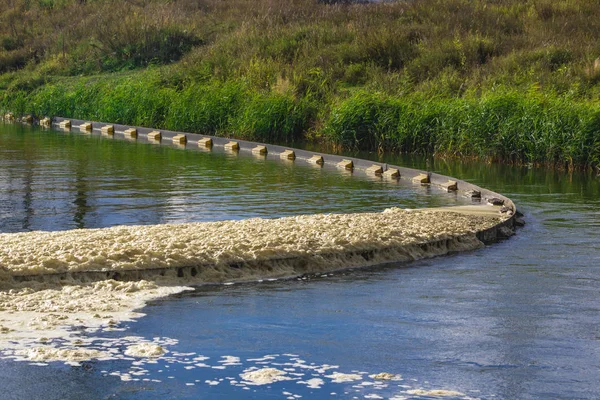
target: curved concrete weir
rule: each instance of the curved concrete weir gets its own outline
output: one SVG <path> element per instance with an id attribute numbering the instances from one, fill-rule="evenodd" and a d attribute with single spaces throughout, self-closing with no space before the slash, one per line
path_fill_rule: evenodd
<path id="1" fill-rule="evenodd" d="M 133 226 L 58 232 L 37 232 L 0 235 L 0 242 L 6 251 L 0 258 L 0 280 L 25 281 L 67 280 L 92 281 L 106 279 L 131 280 L 161 276 L 183 277 L 199 282 L 219 282 L 267 277 L 285 277 L 393 262 L 404 262 L 478 248 L 481 244 L 511 235 L 517 209 L 511 199 L 461 180 L 427 172 L 359 159 L 319 153 L 273 145 L 237 140 L 236 145 L 240 152 L 255 153 L 258 147 L 265 157 L 320 166 L 327 165 L 353 165 L 347 171 L 381 179 L 393 179 L 416 184 L 436 185 L 450 192 L 455 191 L 482 199 L 480 205 L 409 211 L 397 209 L 374 213 L 300 216 L 287 218 L 148 226 Z M 131 138 L 130 132 L 135 131 L 138 141 L 150 140 L 148 135 L 155 129 L 55 118 L 54 125 L 60 127 L 90 125 L 93 131 L 104 132 L 108 125 L 117 137 Z M 187 133 L 160 131 L 160 140 L 166 143 L 181 142 L 180 138 L 186 138 L 184 145 L 197 148 L 207 142 L 225 148 L 231 143 L 230 139 Z"/>
<path id="2" fill-rule="evenodd" d="M 0 234 L 0 349 L 0 356 L 38 362 L 63 361 L 74 363 L 89 359 L 105 359 L 122 351 L 117 347 L 100 351 L 81 348 L 80 330 L 72 330 L 74 326 L 86 326 L 85 343 L 92 343 L 91 332 L 115 329 L 118 323 L 142 316 L 134 312 L 149 301 L 190 289 L 181 285 L 197 285 L 209 282 L 220 283 L 298 276 L 393 262 L 408 262 L 423 258 L 476 249 L 491 241 L 511 235 L 517 209 L 511 200 L 501 195 L 460 180 L 423 171 L 266 144 L 186 133 L 163 131 L 112 124 L 55 118 L 54 125 L 62 130 L 78 129 L 83 125 L 94 134 L 110 131 L 111 137 L 203 150 L 221 147 L 286 163 L 304 163 L 319 168 L 331 168 L 345 174 L 361 174 L 370 179 L 392 179 L 407 185 L 436 185 L 451 193 L 458 192 L 481 200 L 480 205 L 416 210 L 388 209 L 370 213 L 305 215 L 285 218 L 139 226 L 132 226 L 52 232 L 36 232 Z"/>
<path id="3" fill-rule="evenodd" d="M 405 262 L 460 251 L 478 249 L 482 244 L 476 233 L 493 228 L 504 220 L 497 214 L 475 214 L 432 210 L 418 210 L 410 211 L 394 208 L 377 213 L 343 214 L 325 214 L 269 219 L 254 218 L 250 220 L 140 226 L 123 226 L 111 228 L 50 232 L 35 232 L 0 235 L 0 244 L 9 251 L 0 256 L 4 271 L 17 281 L 29 280 L 76 279 L 84 281 L 108 279 L 133 280 L 154 278 L 158 276 L 185 277 L 186 281 L 211 282 L 294 276 L 300 274 L 320 273 L 352 267 L 361 267 L 389 262 Z"/>
<path id="4" fill-rule="evenodd" d="M 0 235 L 0 242 L 6 251 L 0 258 L 0 271 L 5 281 L 50 280 L 73 279 L 84 281 L 108 279 L 131 280 L 159 276 L 177 276 L 201 282 L 219 282 L 260 277 L 278 277 L 337 270 L 352 267 L 360 267 L 389 262 L 403 262 L 476 248 L 487 242 L 510 235 L 517 209 L 511 200 L 501 195 L 460 180 L 428 172 L 384 164 L 375 164 L 371 161 L 239 140 L 235 142 L 237 151 L 254 154 L 259 147 L 263 156 L 290 162 L 308 163 L 318 166 L 330 165 L 373 178 L 401 180 L 415 184 L 437 185 L 449 192 L 458 191 L 482 199 L 481 205 L 410 211 L 395 209 L 377 213 L 303 216 L 287 218 L 174 225 L 142 226 L 79 230 L 72 232 L 38 232 Z M 179 143 L 193 148 L 206 147 L 206 143 L 227 148 L 233 142 L 225 138 L 104 123 L 54 118 L 54 125 L 62 128 L 86 125 L 86 129 L 102 133 L 108 129 L 118 137 L 133 139 L 151 141 L 150 134 L 167 143 Z"/>

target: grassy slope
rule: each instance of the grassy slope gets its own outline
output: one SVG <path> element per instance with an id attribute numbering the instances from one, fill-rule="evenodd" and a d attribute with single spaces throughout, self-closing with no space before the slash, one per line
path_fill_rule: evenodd
<path id="1" fill-rule="evenodd" d="M 436 0 L 353 5 L 321 4 L 314 0 L 176 0 L 169 2 L 154 0 L 0 0 L 0 108 L 21 113 L 75 117 L 239 137 L 268 141 L 283 141 L 301 138 L 322 139 L 346 147 L 470 156 L 496 160 L 592 166 L 600 164 L 600 9 L 598 1 Z"/>

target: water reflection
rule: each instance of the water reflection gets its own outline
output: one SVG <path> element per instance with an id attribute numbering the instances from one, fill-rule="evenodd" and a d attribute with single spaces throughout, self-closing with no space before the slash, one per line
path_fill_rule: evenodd
<path id="1" fill-rule="evenodd" d="M 307 163 L 254 158 L 251 153 L 229 153 L 216 150 L 206 154 L 194 146 L 184 151 L 173 146 L 158 146 L 128 141 L 108 140 L 103 136 L 40 130 L 18 125 L 3 125 L 0 137 L 0 161 L 2 178 L 9 186 L 13 176 L 21 176 L 19 186 L 4 191 L 5 201 L 13 202 L 12 208 L 0 217 L 5 221 L 0 228 L 4 232 L 104 227 L 122 224 L 148 224 L 294 215 L 299 213 L 348 212 L 372 211 L 394 206 L 411 208 L 454 204 L 467 201 L 434 188 L 426 188 L 410 184 L 400 185 L 394 181 L 370 180 L 354 176 L 334 167 L 315 168 Z"/>
<path id="2" fill-rule="evenodd" d="M 87 213 L 91 207 L 88 205 L 87 194 L 89 190 L 87 182 L 87 162 L 83 159 L 77 159 L 75 169 L 74 167 L 75 182 L 74 186 L 75 198 L 73 202 L 75 209 L 73 214 L 73 218 L 76 228 L 85 228 L 85 219 Z"/>
<path id="3" fill-rule="evenodd" d="M 33 192 L 32 188 L 34 173 L 32 162 L 27 159 L 23 167 L 23 211 L 24 209 L 23 225 L 22 226 L 23 230 L 29 230 L 31 225 L 31 219 L 34 213 L 33 206 L 32 207 L 33 199 Z"/>

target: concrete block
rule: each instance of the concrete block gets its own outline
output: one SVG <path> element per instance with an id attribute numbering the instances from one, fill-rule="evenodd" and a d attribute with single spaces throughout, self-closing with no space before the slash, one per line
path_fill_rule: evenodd
<path id="1" fill-rule="evenodd" d="M 26 116 L 22 117 L 22 122 L 29 124 L 32 124 L 33 122 L 33 116 L 31 115 L 24 115 Z"/>
<path id="2" fill-rule="evenodd" d="M 70 128 L 71 126 L 71 121 L 69 120 L 64 120 L 60 122 L 59 125 L 60 128 Z"/>
<path id="3" fill-rule="evenodd" d="M 79 129 L 83 131 L 91 131 L 93 127 L 92 128 L 92 123 L 88 122 L 85 122 L 79 126 Z"/>
<path id="4" fill-rule="evenodd" d="M 310 163 L 312 164 L 321 165 L 325 164 L 324 163 L 324 160 L 322 156 L 320 155 L 314 155 L 309 159 L 306 161 Z"/>
<path id="5" fill-rule="evenodd" d="M 137 134 L 137 129 L 133 128 L 129 128 L 124 131 L 124 133 L 125 137 L 132 138 L 136 138 L 138 133 Z"/>
<path id="6" fill-rule="evenodd" d="M 296 156 L 294 151 L 292 150 L 287 149 L 279 155 L 281 159 L 295 160 Z"/>
<path id="7" fill-rule="evenodd" d="M 414 183 L 429 184 L 430 182 L 430 175 L 428 172 L 427 174 L 423 173 L 416 176 L 412 179 Z"/>
<path id="8" fill-rule="evenodd" d="M 342 168 L 350 171 L 354 169 L 353 161 L 344 159 L 343 160 L 337 163 L 337 167 L 340 168 Z"/>
<path id="9" fill-rule="evenodd" d="M 47 117 L 44 118 L 39 121 L 40 125 L 41 126 L 46 127 L 50 127 L 51 125 L 51 119 Z"/>
<path id="10" fill-rule="evenodd" d="M 106 125 L 101 128 L 101 133 L 103 134 L 110 135 L 114 135 L 114 126 L 112 125 Z"/>
<path id="11" fill-rule="evenodd" d="M 173 143 L 178 144 L 186 144 L 187 142 L 187 136 L 183 134 L 176 134 L 172 139 Z"/>
<path id="12" fill-rule="evenodd" d="M 378 165 L 375 164 L 370 167 L 369 166 L 366 170 L 367 175 L 382 175 L 383 171 L 383 168 L 379 165 Z"/>
<path id="13" fill-rule="evenodd" d="M 212 148 L 213 144 L 213 142 L 211 138 L 202 138 L 198 140 L 198 147 L 211 148 Z"/>
<path id="14" fill-rule="evenodd" d="M 15 118 L 13 114 L 9 112 L 5 114 L 4 119 L 9 122 L 16 120 L 15 119 Z"/>
<path id="15" fill-rule="evenodd" d="M 225 150 L 234 151 L 239 151 L 239 143 L 235 141 L 230 141 L 224 145 Z"/>
<path id="16" fill-rule="evenodd" d="M 262 155 L 266 155 L 268 152 L 266 146 L 262 145 L 258 145 L 252 149 L 252 153 L 255 154 Z"/>
<path id="17" fill-rule="evenodd" d="M 441 185 L 441 186 L 449 192 L 458 190 L 458 186 L 457 182 L 453 180 L 449 180 L 449 181 Z"/>
<path id="18" fill-rule="evenodd" d="M 465 197 L 471 198 L 474 199 L 481 199 L 481 192 L 477 190 L 470 190 L 466 192 L 465 193 Z"/>
<path id="19" fill-rule="evenodd" d="M 401 176 L 400 171 L 399 169 L 395 168 L 391 168 L 387 170 L 382 174 L 384 178 L 393 179 L 400 179 Z"/>
<path id="20" fill-rule="evenodd" d="M 161 132 L 157 131 L 153 131 L 149 133 L 148 133 L 147 137 L 149 140 L 160 141 L 162 137 L 162 136 Z"/>
<path id="21" fill-rule="evenodd" d="M 486 198 L 487 204 L 495 206 L 503 206 L 505 201 L 502 199 L 495 197 L 489 197 L 491 198 Z"/>

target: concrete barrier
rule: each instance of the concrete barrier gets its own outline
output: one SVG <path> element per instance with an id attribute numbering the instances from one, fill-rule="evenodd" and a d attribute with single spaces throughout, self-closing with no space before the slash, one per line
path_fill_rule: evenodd
<path id="1" fill-rule="evenodd" d="M 236 141 L 229 141 L 223 145 L 225 150 L 232 151 L 239 151 L 240 147 L 239 143 Z"/>
<path id="2" fill-rule="evenodd" d="M 187 142 L 187 136 L 184 134 L 176 134 L 172 139 L 173 143 L 178 144 L 186 144 Z"/>
<path id="3" fill-rule="evenodd" d="M 124 131 L 129 128 L 135 128 L 138 132 L 138 140 L 155 140 L 172 142 L 173 137 L 180 134 L 185 134 L 189 142 L 197 143 L 205 139 L 210 139 L 214 146 L 227 147 L 235 147 L 236 143 L 239 150 L 251 153 L 253 148 L 259 145 L 267 147 L 268 158 L 280 158 L 281 154 L 287 151 L 292 151 L 296 159 L 311 163 L 334 166 L 343 161 L 352 161 L 354 173 L 365 173 L 366 169 L 373 166 L 373 162 L 368 160 L 332 154 L 317 153 L 300 149 L 241 140 L 233 140 L 229 138 L 190 133 L 185 133 L 166 130 L 160 131 L 150 128 L 113 124 L 115 130 Z M 403 182 L 409 182 L 423 174 L 429 177 L 429 184 L 442 187 L 450 180 L 457 182 L 458 192 L 468 197 L 479 198 L 471 194 L 476 191 L 481 199 L 496 197 L 504 200 L 504 206 L 516 214 L 517 209 L 513 202 L 508 198 L 500 194 L 462 180 L 426 171 L 386 164 L 382 167 L 384 171 L 381 177 L 397 179 Z M 55 117 L 53 124 L 60 127 L 63 123 L 70 120 L 60 117 Z M 99 129 L 108 123 L 98 122 L 93 122 L 94 129 Z M 74 124 L 81 124 L 87 121 L 79 120 L 72 120 Z"/>
<path id="4" fill-rule="evenodd" d="M 336 164 L 338 168 L 344 169 L 346 170 L 350 170 L 350 171 L 354 169 L 354 162 L 351 160 L 345 159 L 343 159 Z"/>
<path id="5" fill-rule="evenodd" d="M 258 145 L 252 149 L 252 153 L 262 155 L 266 155 L 268 152 L 267 147 L 263 145 Z"/>
<path id="6" fill-rule="evenodd" d="M 280 157 L 281 159 L 294 160 L 296 159 L 296 154 L 294 150 L 287 149 L 280 153 Z"/>
<path id="7" fill-rule="evenodd" d="M 159 141 L 162 139 L 162 135 L 161 132 L 157 131 L 152 131 L 147 134 L 147 136 L 148 140 L 155 141 Z"/>
<path id="8" fill-rule="evenodd" d="M 211 148 L 213 147 L 213 142 L 211 138 L 209 138 L 205 137 L 198 140 L 197 145 L 198 143 L 198 147 Z"/>
<path id="9" fill-rule="evenodd" d="M 382 175 L 384 178 L 391 179 L 399 179 L 401 178 L 401 174 L 399 169 L 397 168 L 388 168 L 388 169 L 384 171 Z"/>
<path id="10" fill-rule="evenodd" d="M 413 182 L 419 183 L 422 184 L 427 184 L 431 183 L 430 173 L 422 173 L 418 175 L 413 177 Z"/>
<path id="11" fill-rule="evenodd" d="M 319 155 L 313 155 L 311 158 L 307 159 L 307 162 L 318 165 L 322 166 L 324 164 L 324 160 L 323 156 Z"/>
<path id="12" fill-rule="evenodd" d="M 366 169 L 366 173 L 370 175 L 378 175 L 376 176 L 383 174 L 383 167 L 379 165 L 375 165 L 375 164 Z"/>
<path id="13" fill-rule="evenodd" d="M 100 130 L 102 134 L 109 135 L 114 135 L 115 130 L 114 125 L 104 125 L 106 126 L 102 126 Z"/>
<path id="14" fill-rule="evenodd" d="M 57 122 L 59 127 L 64 129 L 67 128 L 71 128 L 72 124 L 70 120 L 64 119 Z"/>
<path id="15" fill-rule="evenodd" d="M 487 203 L 489 199 L 496 199 L 502 202 L 502 207 L 498 206 L 498 212 L 507 213 L 508 219 L 496 228 L 490 229 L 479 235 L 487 241 L 491 238 L 500 238 L 506 236 L 507 229 L 513 229 L 518 211 L 512 200 L 500 194 L 459 179 L 430 172 L 386 164 L 380 166 L 382 173 L 378 174 L 378 170 L 372 161 L 356 158 L 315 152 L 269 144 L 191 133 L 185 133 L 166 130 L 160 131 L 144 127 L 136 127 L 92 121 L 93 129 L 99 129 L 107 125 L 112 126 L 115 130 L 124 132 L 128 129 L 135 129 L 138 134 L 138 140 L 146 140 L 150 142 L 173 142 L 173 138 L 185 136 L 186 141 L 195 143 L 200 147 L 218 146 L 226 150 L 254 154 L 254 150 L 258 148 L 266 153 L 260 154 L 269 159 L 284 159 L 292 161 L 300 160 L 318 166 L 331 166 L 343 169 L 353 174 L 360 174 L 394 180 L 399 182 L 423 185 L 433 185 L 452 193 L 458 193 L 483 204 Z M 53 119 L 55 127 L 70 127 L 71 123 L 82 124 L 86 122 L 82 120 L 71 120 L 59 117 Z"/>
<path id="16" fill-rule="evenodd" d="M 137 129 L 133 128 L 129 128 L 124 131 L 124 136 L 128 137 L 129 138 L 137 138 Z"/>
<path id="17" fill-rule="evenodd" d="M 168 131 L 157 131 L 153 129 L 98 122 L 88 122 L 81 120 L 72 120 L 56 117 L 53 125 L 69 132 L 72 124 L 80 126 L 90 124 L 92 133 L 107 133 L 111 135 L 115 132 L 123 133 L 123 139 L 136 135 L 135 139 L 152 143 L 162 143 L 187 149 L 193 148 L 184 146 L 188 142 L 196 144 L 196 150 L 210 148 L 214 145 L 222 148 L 227 151 L 243 152 L 271 159 L 284 159 L 294 163 L 299 160 L 314 166 L 342 169 L 348 174 L 363 175 L 372 179 L 383 179 L 394 180 L 399 184 L 436 186 L 454 196 L 457 192 L 474 201 L 474 206 L 446 207 L 430 210 L 439 212 L 448 211 L 484 216 L 492 216 L 504 215 L 500 222 L 490 228 L 482 229 L 474 234 L 481 242 L 489 243 L 508 237 L 513 233 L 514 227 L 521 224 L 517 209 L 512 200 L 500 194 L 462 180 L 430 172 L 397 166 L 375 164 L 371 161 L 350 157 L 312 152 L 275 145 L 196 134 Z M 162 275 L 171 274 L 178 276 L 194 275 L 200 266 L 172 267 L 154 270 L 116 271 L 92 271 L 67 273 L 60 276 L 75 277 L 82 280 L 93 279 L 96 273 L 98 279 L 114 278 L 122 280 L 133 279 L 154 274 Z M 263 262 L 245 260 L 243 265 L 231 264 L 230 268 L 270 268 L 280 263 L 292 264 L 300 272 L 310 260 L 299 258 L 292 259 L 284 257 Z M 439 249 L 439 255 L 454 251 L 452 241 L 469 240 L 458 236 L 453 238 L 416 244 L 415 250 L 421 249 Z M 371 251 L 356 252 L 352 249 L 345 249 L 341 256 L 350 265 L 358 260 L 358 264 L 365 266 L 369 264 L 373 256 Z M 13 276 L 13 280 L 46 280 L 46 277 L 26 276 Z M 336 253 L 329 256 L 333 259 L 341 255 Z M 399 249 L 382 249 L 388 251 L 395 252 Z"/>
<path id="18" fill-rule="evenodd" d="M 449 181 L 445 183 L 440 185 L 443 188 L 449 192 L 454 191 L 458 191 L 458 183 L 454 180 L 447 180 Z"/>

